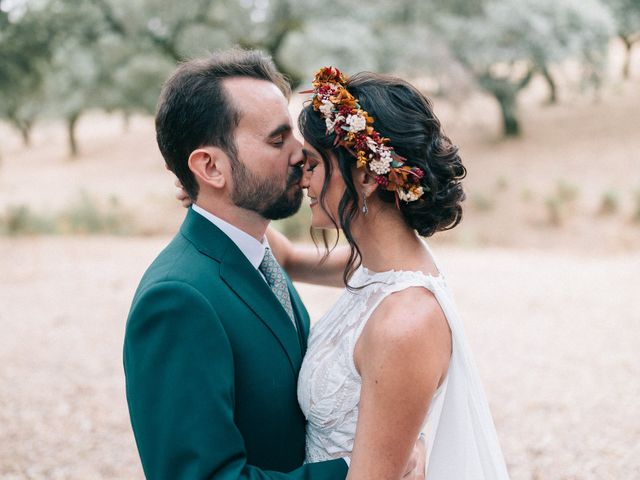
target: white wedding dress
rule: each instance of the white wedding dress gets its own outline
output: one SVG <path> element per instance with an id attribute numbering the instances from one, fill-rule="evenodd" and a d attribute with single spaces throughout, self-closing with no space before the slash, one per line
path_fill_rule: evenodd
<path id="1" fill-rule="evenodd" d="M 298 400 L 307 419 L 306 462 L 315 462 L 350 456 L 354 445 L 361 385 L 361 380 L 353 361 L 354 347 L 370 315 L 387 295 L 411 287 L 421 286 L 432 292 L 438 301 L 448 321 L 452 336 L 452 353 L 446 378 L 434 395 L 423 428 L 427 441 L 427 480 L 508 480 L 508 475 L 488 405 L 464 334 L 463 327 L 443 275 L 433 276 L 419 272 L 395 271 L 376 273 L 360 266 L 349 281 L 352 286 L 368 285 L 361 290 L 345 291 L 334 305 L 312 328 L 309 336 L 308 347 L 301 369 L 298 384 Z"/>

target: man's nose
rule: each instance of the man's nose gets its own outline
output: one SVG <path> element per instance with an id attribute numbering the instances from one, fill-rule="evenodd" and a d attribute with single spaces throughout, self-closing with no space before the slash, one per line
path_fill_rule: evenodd
<path id="1" fill-rule="evenodd" d="M 305 156 L 303 150 L 303 145 L 296 137 L 292 136 L 293 147 L 294 151 L 290 157 L 290 165 L 296 165 L 300 163 L 305 161 Z"/>

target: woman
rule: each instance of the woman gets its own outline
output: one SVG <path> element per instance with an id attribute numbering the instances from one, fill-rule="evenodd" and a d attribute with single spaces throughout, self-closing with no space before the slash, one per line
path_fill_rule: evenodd
<path id="1" fill-rule="evenodd" d="M 337 302 L 312 328 L 298 383 L 298 398 L 307 419 L 307 463 L 340 457 L 350 458 L 349 480 L 401 479 L 417 437 L 423 434 L 427 445 L 427 478 L 433 480 L 498 480 L 509 479 L 488 407 L 450 292 L 426 243 L 419 239 L 456 226 L 461 219 L 464 194 L 460 183 L 466 173 L 456 148 L 444 134 L 428 100 L 412 86 L 401 79 L 365 72 L 348 79 L 338 70 L 330 67 L 321 69 L 315 77 L 312 101 L 301 112 L 298 125 L 305 140 L 308 176 L 303 180 L 311 201 L 312 227 L 320 229 L 340 229 L 350 247 L 333 249 L 319 262 L 318 253 L 294 245 L 272 229 L 267 237 L 277 259 L 294 280 L 348 287 Z"/>
<path id="2" fill-rule="evenodd" d="M 324 68 L 315 77 L 312 102 L 303 109 L 298 122 L 304 139 L 310 173 L 308 184 L 313 227 L 323 229 L 341 228 L 350 246 L 349 256 L 341 253 L 317 273 L 325 283 L 335 283 L 336 265 L 346 262 L 342 277 L 348 288 L 333 307 L 313 326 L 299 379 L 298 397 L 307 419 L 307 462 L 350 455 L 349 480 L 400 478 L 417 435 L 423 431 L 427 440 L 427 479 L 504 479 L 508 476 L 493 423 L 450 292 L 425 242 L 419 239 L 456 226 L 461 218 L 464 195 L 460 182 L 466 173 L 456 148 L 444 134 L 428 100 L 412 86 L 401 79 L 364 72 L 347 79 L 336 68 Z M 284 267 L 297 277 L 317 260 L 313 254 L 297 248 L 272 231 L 268 237 Z"/>

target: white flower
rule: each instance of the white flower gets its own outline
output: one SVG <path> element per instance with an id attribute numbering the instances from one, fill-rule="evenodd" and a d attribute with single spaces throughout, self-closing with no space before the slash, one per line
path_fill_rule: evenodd
<path id="1" fill-rule="evenodd" d="M 322 106 L 319 107 L 319 109 L 325 118 L 330 116 L 334 108 L 334 107 L 333 103 L 328 100 L 323 100 L 322 102 Z"/>
<path id="2" fill-rule="evenodd" d="M 330 119 L 332 118 L 326 118 L 325 121 L 327 132 L 329 134 L 333 133 L 335 126 L 336 123 L 345 119 L 343 115 L 339 115 L 333 120 Z"/>
<path id="3" fill-rule="evenodd" d="M 386 162 L 390 163 L 392 162 L 392 158 L 391 153 L 389 149 L 385 147 L 384 147 L 380 149 L 379 150 L 380 158 L 382 159 Z"/>
<path id="4" fill-rule="evenodd" d="M 367 145 L 370 150 L 374 152 L 376 152 L 378 147 L 377 143 L 370 137 L 368 135 L 366 138 Z"/>
<path id="5" fill-rule="evenodd" d="M 390 171 L 390 160 L 388 161 L 382 158 L 380 158 L 369 162 L 369 168 L 375 173 L 379 175 L 384 175 Z"/>
<path id="6" fill-rule="evenodd" d="M 365 129 L 366 125 L 366 118 L 361 115 L 356 114 L 347 116 L 346 121 L 347 125 L 350 126 L 350 130 L 353 132 L 357 132 Z"/>

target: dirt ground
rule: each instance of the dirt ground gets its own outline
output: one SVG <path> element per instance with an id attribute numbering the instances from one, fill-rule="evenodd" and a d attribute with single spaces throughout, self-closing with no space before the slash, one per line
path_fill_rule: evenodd
<path id="1" fill-rule="evenodd" d="M 640 479 L 640 409 L 637 399 L 640 392 L 640 298 L 637 291 L 640 253 L 596 258 L 507 249 L 470 249 L 438 245 L 435 250 L 456 296 L 481 373 L 513 480 Z M 168 239 L 122 239 L 110 237 L 1 239 L 0 319 L 4 332 L 0 339 L 0 479 L 125 479 L 142 478 L 125 403 L 121 354 L 124 326 L 131 297 L 142 272 Z M 340 291 L 302 285 L 298 287 L 314 319 L 320 317 Z"/>

